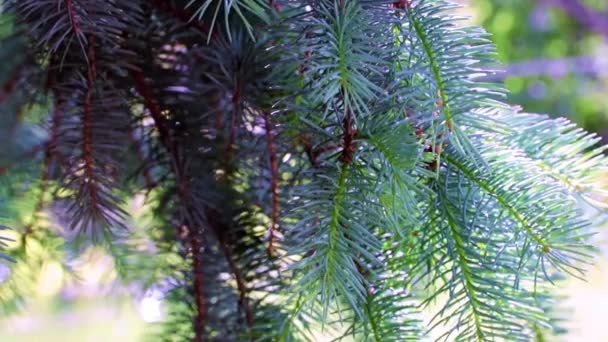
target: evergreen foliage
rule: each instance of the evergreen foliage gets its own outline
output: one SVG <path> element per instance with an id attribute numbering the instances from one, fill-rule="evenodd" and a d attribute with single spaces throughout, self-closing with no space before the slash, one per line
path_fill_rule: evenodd
<path id="1" fill-rule="evenodd" d="M 6 0 L 2 3 L 0 125 L 6 145 L 0 153 L 3 222 L 16 232 L 16 242 L 8 242 L 6 257 L 15 260 L 0 292 L 3 310 L 15 309 L 28 291 L 25 281 L 40 266 L 23 251 L 36 245 L 39 257 L 64 260 L 90 242 L 104 245 L 113 256 L 123 281 L 164 288 L 169 310 L 156 341 L 286 341 L 317 340 L 321 332 L 336 338 L 369 341 L 420 340 L 430 329 L 443 340 L 529 340 L 560 328 L 552 314 L 552 281 L 566 275 L 581 277 L 594 252 L 588 241 L 594 225 L 584 210 L 601 207 L 605 189 L 595 182 L 608 165 L 596 138 L 562 119 L 524 113 L 501 102 L 502 86 L 475 81 L 491 72 L 495 50 L 483 29 L 463 26 L 446 0 L 390 1 L 367 0 L 263 1 L 167 0 Z M 145 196 L 143 217 L 132 217 L 126 203 L 135 195 Z M 429 325 L 422 324 L 421 312 L 435 310 Z M 153 244 L 153 252 L 141 250 L 142 244 Z"/>

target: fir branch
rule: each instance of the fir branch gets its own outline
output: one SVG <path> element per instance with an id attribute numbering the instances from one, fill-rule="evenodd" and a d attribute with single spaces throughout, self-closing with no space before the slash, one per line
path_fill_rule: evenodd
<path id="1" fill-rule="evenodd" d="M 88 40 L 88 49 L 87 56 L 89 65 L 87 75 L 85 96 L 83 104 L 83 112 L 82 123 L 83 135 L 82 150 L 83 168 L 86 179 L 85 182 L 90 187 L 87 193 L 90 197 L 92 207 L 94 211 L 99 211 L 96 184 L 96 176 L 94 170 L 96 166 L 94 160 L 92 153 L 93 145 L 93 140 L 91 110 L 91 102 L 97 75 L 97 65 L 95 51 L 95 41 L 93 37 L 89 35 Z"/>
<path id="2" fill-rule="evenodd" d="M 464 288 L 469 299 L 469 303 L 472 312 L 475 328 L 475 334 L 477 341 L 483 342 L 485 340 L 481 321 L 481 315 L 479 311 L 480 302 L 477 296 L 477 292 L 473 283 L 473 273 L 469 266 L 469 261 L 467 258 L 465 250 L 465 243 L 459 231 L 457 224 L 452 216 L 451 208 L 447 206 L 444 209 L 448 224 L 449 230 L 454 242 L 454 248 L 456 251 L 458 264 L 461 270 L 461 275 Z M 447 204 L 444 200 L 443 204 Z"/>
<path id="3" fill-rule="evenodd" d="M 19 61 L 4 67 L 0 103 L 7 113 L 18 108 L 38 109 L 47 106 L 49 92 L 54 96 L 54 109 L 47 112 L 48 140 L 19 159 L 42 159 L 42 170 L 0 169 L 10 186 L 0 192 L 11 203 L 23 182 L 38 179 L 36 190 L 26 199 L 37 215 L 44 211 L 52 181 L 58 180 L 57 196 L 69 196 L 70 225 L 103 234 L 112 255 L 128 256 L 135 251 L 119 248 L 121 241 L 106 229 L 127 224 L 121 199 L 133 191 L 123 175 L 135 162 L 150 192 L 145 206 L 156 222 L 149 232 L 161 252 L 157 258 L 134 259 L 135 267 L 158 262 L 151 270 L 133 272 L 132 279 L 167 282 L 169 311 L 161 340 L 318 340 L 310 331 L 321 325 L 337 338 L 379 341 L 413 341 L 421 338 L 416 309 L 439 299 L 440 306 L 428 327 L 446 326 L 441 338 L 461 340 L 526 339 L 557 326 L 551 315 L 552 296 L 549 284 L 563 274 L 582 275 L 593 254 L 587 242 L 592 224 L 582 216 L 580 198 L 595 207 L 608 190 L 597 187 L 596 178 L 608 165 L 596 137 L 576 129 L 569 122 L 510 111 L 494 97 L 504 94 L 500 86 L 480 82 L 495 54 L 484 30 L 460 26 L 446 11 L 455 7 L 444 0 L 390 0 L 386 2 L 335 0 L 280 2 L 252 0 L 223 1 L 7 0 L 3 8 L 16 26 L 4 43 L 5 57 L 17 51 Z M 31 146 L 36 134 L 23 134 L 30 120 L 18 120 L 14 147 Z M 26 239 L 49 236 L 26 225 Z M 1 161 L 9 168 L 16 151 Z M 132 153 L 123 158 L 127 140 Z M 10 128 L 11 117 L 0 124 Z M 139 124 L 146 132 L 133 131 Z"/>
<path id="4" fill-rule="evenodd" d="M 462 163 L 461 163 L 456 159 L 450 156 L 447 156 L 447 162 L 454 166 L 462 172 L 474 183 L 487 193 L 495 197 L 499 204 L 505 208 L 512 216 L 525 230 L 528 234 L 541 249 L 545 253 L 549 253 L 551 250 L 546 241 L 534 231 L 534 227 L 514 208 L 510 205 L 509 201 L 505 198 L 489 184 L 478 177 Z"/>
<path id="5" fill-rule="evenodd" d="M 169 129 L 168 122 L 162 114 L 161 108 L 154 97 L 152 89 L 148 85 L 145 79 L 143 72 L 136 70 L 132 70 L 131 75 L 135 83 L 135 86 L 137 90 L 143 98 L 145 105 L 154 121 L 156 127 L 160 135 L 161 141 L 169 153 L 174 153 L 174 147 Z"/>
<path id="6" fill-rule="evenodd" d="M 439 107 L 444 109 L 442 111 L 445 117 L 446 126 L 448 130 L 451 130 L 452 120 L 452 116 L 448 102 L 448 97 L 439 64 L 436 58 L 435 53 L 425 30 L 416 16 L 411 10 L 409 2 L 406 4 L 407 14 L 417 35 L 420 40 L 425 53 L 428 59 L 429 65 L 435 81 L 442 104 Z"/>
<path id="7" fill-rule="evenodd" d="M 208 215 L 210 224 L 216 235 L 221 249 L 229 266 L 231 272 L 234 276 L 239 294 L 239 304 L 245 314 L 246 322 L 250 329 L 251 329 L 254 323 L 254 314 L 248 298 L 249 292 L 242 272 L 236 262 L 232 251 L 225 236 L 228 227 L 220 227 L 217 222 L 213 222 L 213 218 L 219 214 L 216 212 L 212 212 Z"/>
<path id="8" fill-rule="evenodd" d="M 65 0 L 65 4 L 68 14 L 70 24 L 73 32 L 77 37 L 81 37 L 83 34 L 81 30 L 79 21 L 76 17 L 76 10 L 74 6 L 73 0 Z"/>
<path id="9" fill-rule="evenodd" d="M 270 188 L 271 192 L 271 220 L 270 227 L 268 231 L 268 243 L 267 252 L 269 256 L 273 256 L 275 249 L 275 234 L 279 227 L 280 206 L 279 201 L 279 166 L 274 134 L 274 128 L 271 119 L 270 113 L 266 112 L 262 112 L 265 128 L 265 133 L 267 142 L 267 146 L 271 178 L 270 182 L 271 184 Z"/>

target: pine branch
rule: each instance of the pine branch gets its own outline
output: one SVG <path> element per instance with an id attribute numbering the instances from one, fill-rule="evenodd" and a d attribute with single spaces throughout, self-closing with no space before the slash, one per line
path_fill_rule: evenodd
<path id="1" fill-rule="evenodd" d="M 220 227 L 216 222 L 210 222 L 211 225 L 216 235 L 223 253 L 229 266 L 231 273 L 234 275 L 239 293 L 239 304 L 245 313 L 246 320 L 249 327 L 251 329 L 254 323 L 254 314 L 250 305 L 248 296 L 249 290 L 246 285 L 244 277 L 239 267 L 235 261 L 233 254 L 224 234 L 227 230 L 227 227 Z M 213 213 L 214 217 L 218 213 Z M 213 215 L 207 215 L 211 218 Z"/>

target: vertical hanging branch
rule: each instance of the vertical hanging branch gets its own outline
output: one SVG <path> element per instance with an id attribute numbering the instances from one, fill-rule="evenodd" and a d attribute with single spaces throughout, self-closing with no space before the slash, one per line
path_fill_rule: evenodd
<path id="1" fill-rule="evenodd" d="M 356 140 L 357 131 L 354 126 L 352 114 L 352 110 L 347 106 L 346 111 L 347 114 L 343 121 L 343 128 L 344 132 L 343 137 L 343 142 L 341 154 L 338 160 L 345 166 L 352 164 L 355 150 L 356 150 L 356 145 L 355 138 Z"/>
<path id="2" fill-rule="evenodd" d="M 85 95 L 83 107 L 82 126 L 83 131 L 82 144 L 82 158 L 84 163 L 83 167 L 85 178 L 85 183 L 89 185 L 89 195 L 92 203 L 91 204 L 94 210 L 97 210 L 98 202 L 97 191 L 96 187 L 95 162 L 93 154 L 92 110 L 92 100 L 97 74 L 96 66 L 95 41 L 93 36 L 87 36 L 88 48 L 87 52 L 88 66 L 88 70 L 87 74 Z"/>
<path id="3" fill-rule="evenodd" d="M 65 0 L 66 7 L 68 12 L 69 19 L 72 30 L 78 37 L 80 37 L 82 33 L 79 22 L 76 17 L 75 9 L 74 7 L 73 0 Z"/>
<path id="4" fill-rule="evenodd" d="M 239 116 L 241 114 L 242 98 L 242 86 L 239 75 L 236 75 L 236 81 L 235 88 L 233 92 L 232 101 L 233 110 L 232 115 L 230 119 L 229 136 L 226 148 L 227 158 L 228 163 L 232 161 L 236 140 L 238 126 Z"/>
<path id="5" fill-rule="evenodd" d="M 229 227 L 227 227 L 218 220 L 221 214 L 213 209 L 208 209 L 207 212 L 208 221 L 216 236 L 223 254 L 227 262 L 231 272 L 234 276 L 239 294 L 239 307 L 243 310 L 247 324 L 251 328 L 253 327 L 254 319 L 253 311 L 248 297 L 249 289 L 247 285 L 241 269 L 235 261 L 231 246 L 230 241 L 227 241 L 227 232 L 229 231 Z"/>
<path id="6" fill-rule="evenodd" d="M 268 255 L 272 256 L 275 250 L 274 241 L 275 243 L 275 235 L 279 227 L 279 213 L 280 209 L 279 198 L 279 169 L 277 153 L 274 138 L 274 129 L 269 112 L 263 112 L 265 127 L 271 177 L 271 222 L 268 234 L 268 238 L 269 240 L 267 250 Z"/>
<path id="7" fill-rule="evenodd" d="M 153 96 L 153 92 L 148 85 L 142 72 L 137 70 L 132 70 L 131 75 L 134 81 L 135 87 L 137 91 L 143 98 L 145 107 L 148 109 L 160 136 L 161 142 L 170 154 L 173 154 L 174 149 L 168 125 L 159 105 Z"/>
<path id="8" fill-rule="evenodd" d="M 191 250 L 192 272 L 194 277 L 193 282 L 193 290 L 196 308 L 196 315 L 194 319 L 193 326 L 195 335 L 193 341 L 198 342 L 202 342 L 205 331 L 207 316 L 207 306 L 204 291 L 205 278 L 202 269 L 201 255 L 202 249 L 201 238 L 197 229 L 191 225 L 199 221 L 194 219 L 188 204 L 191 200 L 191 196 L 188 192 L 188 185 L 184 183 L 184 177 L 180 160 L 178 160 L 178 150 L 174 140 L 171 136 L 167 120 L 163 115 L 160 105 L 153 96 L 153 91 L 147 83 L 144 75 L 141 71 L 133 70 L 131 73 L 137 92 L 141 95 L 159 133 L 161 143 L 167 151 L 172 159 L 172 163 L 173 171 L 177 179 L 178 195 L 180 199 L 187 208 L 187 213 L 190 218 L 185 220 L 189 225 L 182 225 L 181 229 L 187 232 L 187 236 L 190 244 Z"/>

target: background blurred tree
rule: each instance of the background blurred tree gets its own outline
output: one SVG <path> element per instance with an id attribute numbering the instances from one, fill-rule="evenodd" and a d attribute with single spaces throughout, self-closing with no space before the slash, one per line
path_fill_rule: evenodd
<path id="1" fill-rule="evenodd" d="M 556 116 L 568 116 L 588 130 L 598 132 L 604 139 L 608 138 L 608 95 L 608 45 L 608 2 L 601 0 L 466 0 L 472 4 L 474 20 L 493 34 L 500 60 L 506 64 L 506 73 L 492 78 L 496 80 L 503 80 L 510 93 L 508 102 L 522 105 L 525 111 L 551 113 Z"/>

